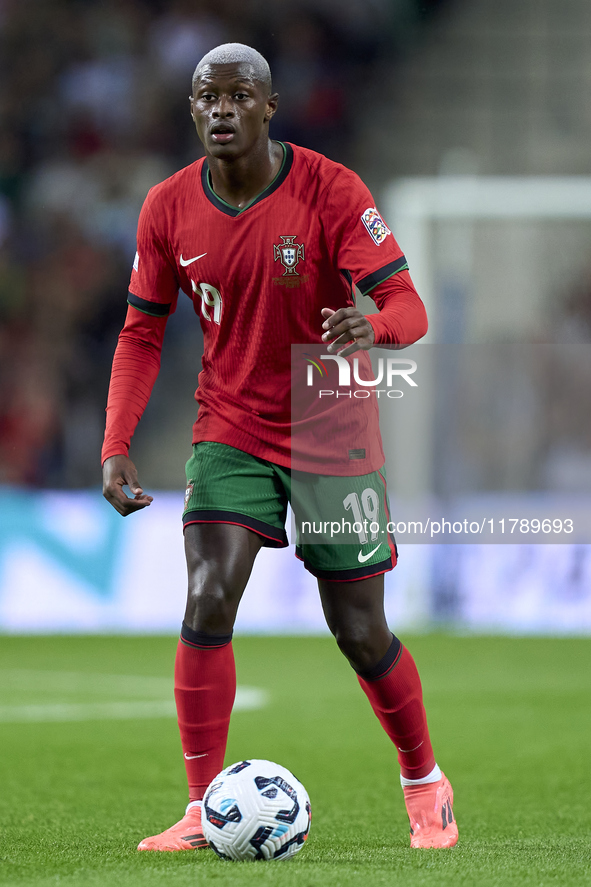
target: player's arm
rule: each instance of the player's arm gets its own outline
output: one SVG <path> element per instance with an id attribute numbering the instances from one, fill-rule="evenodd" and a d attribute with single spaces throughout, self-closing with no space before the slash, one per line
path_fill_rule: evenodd
<path id="1" fill-rule="evenodd" d="M 328 244 L 332 246 L 335 265 L 345 273 L 363 295 L 371 295 L 379 310 L 377 315 L 365 316 L 353 305 L 329 312 L 329 306 L 323 310 L 323 342 L 330 343 L 328 351 L 346 356 L 360 350 L 367 350 L 375 345 L 398 348 L 411 344 L 424 336 L 427 330 L 427 320 L 424 306 L 413 285 L 406 260 L 392 233 L 375 207 L 372 195 L 355 173 L 341 168 L 327 190 L 321 212 Z"/>
<path id="2" fill-rule="evenodd" d="M 366 317 L 374 330 L 375 344 L 379 346 L 402 348 L 414 343 L 426 335 L 428 328 L 428 321 L 425 307 L 414 286 L 408 270 L 403 269 L 378 285 L 369 294 L 379 309 L 378 313 Z"/>
<path id="3" fill-rule="evenodd" d="M 131 274 L 127 317 L 119 338 L 113 361 L 107 407 L 106 431 L 101 457 L 103 468 L 103 495 L 123 517 L 151 504 L 152 497 L 144 495 L 135 468 L 128 455 L 131 438 L 147 404 L 160 367 L 160 359 L 167 318 L 175 310 L 179 287 L 175 266 L 171 259 L 167 235 L 166 199 L 159 185 L 149 192 L 140 213 L 137 234 L 137 251 Z M 124 489 L 127 485 L 134 497 L 127 496 Z"/>
<path id="4" fill-rule="evenodd" d="M 103 478 L 103 495 L 123 517 L 147 506 L 152 502 L 152 497 L 145 495 L 139 482 L 135 466 L 128 456 L 131 438 L 147 404 L 160 367 L 160 358 L 167 317 L 155 317 L 142 312 L 130 305 L 125 325 L 120 334 L 113 361 L 107 406 L 107 418 L 105 438 L 102 450 Z M 123 489 L 127 486 L 134 497 L 128 497 Z"/>
<path id="5" fill-rule="evenodd" d="M 338 353 L 344 357 L 359 350 L 368 350 L 374 346 L 394 348 L 402 348 L 415 342 L 426 334 L 428 325 L 426 312 L 422 301 L 417 293 L 407 270 L 402 270 L 379 284 L 372 290 L 371 295 L 379 309 L 379 313 L 365 316 L 355 307 L 340 308 L 337 312 L 327 308 L 322 310 L 322 315 L 325 319 L 323 325 L 323 341 L 331 343 L 327 350 L 331 353 Z"/>

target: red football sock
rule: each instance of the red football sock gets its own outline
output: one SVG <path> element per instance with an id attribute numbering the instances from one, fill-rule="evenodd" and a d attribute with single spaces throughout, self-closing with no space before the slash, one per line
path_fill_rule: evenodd
<path id="1" fill-rule="evenodd" d="M 189 801 L 202 799 L 207 787 L 214 777 L 222 770 L 231 713 L 236 691 L 236 678 L 231 636 L 214 636 L 192 630 L 183 624 L 175 662 L 175 697 L 182 748 L 189 786 Z"/>
<path id="2" fill-rule="evenodd" d="M 420 779 L 428 775 L 434 768 L 435 762 L 428 730 L 419 675 L 412 656 L 397 638 L 393 637 L 392 645 L 381 661 L 368 672 L 358 673 L 358 680 L 382 726 L 397 748 L 402 777 L 410 779 Z"/>

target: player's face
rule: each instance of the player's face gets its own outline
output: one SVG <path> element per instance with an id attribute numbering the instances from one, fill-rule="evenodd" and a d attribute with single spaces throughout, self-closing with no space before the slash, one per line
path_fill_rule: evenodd
<path id="1" fill-rule="evenodd" d="M 195 85 L 191 100 L 191 112 L 199 138 L 203 144 L 207 154 L 217 158 L 230 160 L 245 155 L 267 140 L 267 126 L 277 107 L 277 95 L 268 95 L 263 84 L 253 78 L 251 65 L 243 63 L 212 65 L 203 68 Z"/>

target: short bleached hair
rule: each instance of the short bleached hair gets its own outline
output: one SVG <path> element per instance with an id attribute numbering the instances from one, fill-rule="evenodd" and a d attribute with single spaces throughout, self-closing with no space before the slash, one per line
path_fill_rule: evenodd
<path id="1" fill-rule="evenodd" d="M 268 89 L 270 95 L 272 91 L 272 81 L 270 68 L 268 62 L 256 49 L 241 43 L 226 43 L 218 46 L 211 50 L 199 61 L 192 78 L 192 87 L 194 88 L 203 68 L 210 65 L 216 65 L 238 63 L 248 64 L 253 69 L 253 77 Z"/>

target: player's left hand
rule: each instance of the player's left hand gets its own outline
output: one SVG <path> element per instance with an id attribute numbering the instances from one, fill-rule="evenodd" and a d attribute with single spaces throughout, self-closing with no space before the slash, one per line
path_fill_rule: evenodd
<path id="1" fill-rule="evenodd" d="M 328 308 L 323 308 L 321 312 L 325 320 L 322 327 L 325 331 L 322 336 L 322 340 L 326 343 L 330 342 L 327 349 L 329 353 L 345 357 L 359 350 L 368 350 L 373 346 L 375 339 L 373 327 L 366 317 L 357 308 L 351 307 L 335 310 Z"/>

